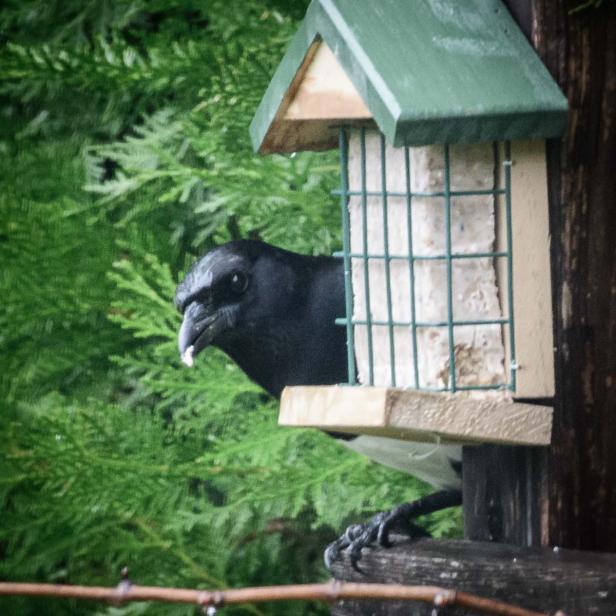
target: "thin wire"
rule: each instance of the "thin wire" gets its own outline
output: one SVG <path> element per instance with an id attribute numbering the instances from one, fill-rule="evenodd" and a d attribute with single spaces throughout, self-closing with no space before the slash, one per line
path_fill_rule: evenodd
<path id="1" fill-rule="evenodd" d="M 419 321 L 415 322 L 415 326 L 424 328 L 433 327 L 448 327 L 452 324 L 454 327 L 467 326 L 494 325 L 500 325 L 509 323 L 508 317 L 498 317 L 500 318 L 487 319 L 465 320 L 425 321 L 427 322 Z M 399 321 L 379 320 L 371 319 L 372 326 L 389 326 L 390 323 L 397 327 L 409 327 L 413 325 L 413 321 Z M 352 319 L 352 325 L 366 325 L 367 321 L 363 319 Z M 341 325 L 346 325 L 346 318 L 338 318 L 335 323 Z"/>
<path id="2" fill-rule="evenodd" d="M 456 392 L 456 375 L 453 318 L 453 282 L 452 259 L 451 208 L 450 175 L 450 161 L 449 144 L 445 144 L 444 148 L 445 216 L 445 220 L 447 267 L 447 315 L 449 359 L 449 365 L 450 391 Z"/>
<path id="3" fill-rule="evenodd" d="M 152 601 L 182 603 L 203 606 L 241 604 L 269 601 L 308 600 L 317 600 L 331 603 L 347 599 L 372 599 L 418 601 L 448 605 L 457 605 L 466 610 L 471 609 L 478 612 L 503 616 L 549 616 L 545 613 L 533 611 L 505 603 L 456 590 L 432 586 L 408 586 L 393 584 L 363 584 L 333 580 L 329 583 L 232 589 L 211 591 L 157 587 L 132 586 L 127 592 L 119 593 L 115 587 L 92 587 L 51 584 L 37 584 L 0 582 L 0 596 L 40 596 L 100 600 L 123 604 L 135 601 Z"/>
<path id="4" fill-rule="evenodd" d="M 354 335 L 352 319 L 353 310 L 352 295 L 350 235 L 350 224 L 348 208 L 348 147 L 345 129 L 341 126 L 339 134 L 341 189 L 340 201 L 342 217 L 343 238 L 345 298 L 348 376 L 348 381 L 351 385 L 356 384 L 356 370 L 354 352 Z"/>
<path id="5" fill-rule="evenodd" d="M 492 195 L 505 195 L 505 189 L 483 189 L 479 190 L 450 191 L 449 195 L 452 197 L 467 196 Z M 412 197 L 432 198 L 442 198 L 446 196 L 445 191 L 436 191 L 426 192 L 418 191 L 411 194 Z M 388 197 L 406 197 L 406 192 L 387 191 L 386 193 Z M 382 196 L 382 192 L 378 191 L 368 191 L 366 196 L 374 196 L 378 197 Z M 346 195 L 353 196 L 358 196 L 362 194 L 360 191 L 349 191 Z M 339 195 L 341 191 L 333 190 L 331 194 Z"/>
<path id="6" fill-rule="evenodd" d="M 506 251 L 501 251 L 497 252 L 460 253 L 433 255 L 412 255 L 412 261 L 429 260 L 448 260 L 490 258 L 507 258 L 510 254 Z M 385 255 L 373 254 L 364 255 L 363 253 L 352 253 L 349 255 L 353 258 L 381 259 L 398 260 L 409 260 L 409 255 L 395 255 L 390 254 L 386 257 Z M 334 256 L 343 256 L 343 252 L 336 252 Z"/>
<path id="7" fill-rule="evenodd" d="M 374 364 L 372 323 L 369 276 L 368 237 L 367 202 L 366 167 L 365 130 L 363 126 L 360 131 L 361 166 L 362 222 L 363 248 L 363 262 L 364 284 L 366 303 L 366 314 L 368 347 L 369 365 L 369 385 L 374 385 Z"/>
<path id="8" fill-rule="evenodd" d="M 505 160 L 503 162 L 505 173 L 505 198 L 506 212 L 507 246 L 508 257 L 507 264 L 508 302 L 509 332 L 510 342 L 510 387 L 512 391 L 516 391 L 516 371 L 518 367 L 516 361 L 515 339 L 514 316 L 513 279 L 513 268 L 512 255 L 513 249 L 512 226 L 511 195 L 511 145 L 508 140 L 504 145 L 505 153 Z"/>
<path id="9" fill-rule="evenodd" d="M 395 343 L 394 334 L 391 288 L 390 260 L 389 257 L 389 241 L 387 187 L 386 168 L 386 149 L 385 138 L 383 134 L 380 135 L 381 155 L 381 177 L 382 195 L 383 217 L 384 248 L 385 266 L 387 311 L 389 325 L 388 329 L 389 337 L 389 347 L 391 378 L 391 386 L 395 387 L 396 383 Z"/>
<path id="10" fill-rule="evenodd" d="M 415 388 L 419 390 L 419 364 L 417 340 L 417 319 L 416 310 L 414 256 L 413 239 L 412 208 L 411 177 L 411 170 L 409 150 L 408 146 L 405 146 L 405 176 L 407 223 L 408 247 L 409 282 L 410 288 L 411 314 L 411 324 L 410 324 L 412 339 L 413 364 Z"/>

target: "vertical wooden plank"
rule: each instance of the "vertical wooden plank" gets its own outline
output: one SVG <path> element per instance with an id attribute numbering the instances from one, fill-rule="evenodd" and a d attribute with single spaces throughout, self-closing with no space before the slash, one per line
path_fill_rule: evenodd
<path id="1" fill-rule="evenodd" d="M 550 271 L 550 246 L 545 145 L 543 141 L 518 141 L 511 144 L 511 194 L 513 253 L 513 284 L 516 362 L 518 366 L 516 377 L 516 397 L 524 399 L 533 398 L 548 398 L 554 396 L 554 375 L 551 290 Z"/>

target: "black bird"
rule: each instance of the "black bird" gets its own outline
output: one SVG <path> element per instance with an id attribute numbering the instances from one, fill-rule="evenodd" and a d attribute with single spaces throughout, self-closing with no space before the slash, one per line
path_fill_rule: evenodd
<path id="1" fill-rule="evenodd" d="M 332 257 L 314 257 L 297 254 L 257 241 L 243 240 L 228 243 L 212 249 L 194 264 L 176 290 L 175 305 L 184 316 L 178 339 L 180 356 L 187 365 L 191 365 L 195 356 L 209 345 L 220 348 L 241 367 L 244 372 L 277 399 L 286 385 L 324 385 L 345 382 L 347 378 L 346 329 L 335 325 L 335 319 L 345 314 L 343 260 Z M 443 489 L 424 498 L 376 515 L 365 524 L 352 526 L 324 552 L 327 566 L 346 548 L 355 569 L 363 548 L 376 540 L 382 545 L 389 545 L 388 535 L 391 527 L 402 525 L 409 533 L 426 534 L 409 521 L 415 517 L 461 503 L 460 478 L 461 452 L 459 447 L 417 443 L 386 438 L 332 433 L 349 447 L 381 463 L 414 475 Z"/>

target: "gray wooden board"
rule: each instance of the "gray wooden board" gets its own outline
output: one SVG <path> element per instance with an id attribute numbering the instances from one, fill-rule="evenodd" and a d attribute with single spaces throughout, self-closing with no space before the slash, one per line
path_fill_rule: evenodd
<path id="1" fill-rule="evenodd" d="M 434 585 L 451 588 L 507 602 L 531 609 L 553 613 L 560 609 L 570 616 L 600 614 L 604 616 L 616 615 L 616 554 L 611 554 L 535 548 L 524 548 L 487 542 L 421 539 L 416 541 L 395 537 L 396 542 L 392 548 L 366 549 L 360 565 L 365 574 L 354 572 L 347 560 L 334 564 L 334 576 L 342 581 Z M 334 605 L 331 612 L 335 616 L 369 616 L 429 615 L 433 607 L 427 604 L 373 601 L 367 602 L 345 601 Z M 447 609 L 448 613 L 457 614 L 466 612 Z"/>

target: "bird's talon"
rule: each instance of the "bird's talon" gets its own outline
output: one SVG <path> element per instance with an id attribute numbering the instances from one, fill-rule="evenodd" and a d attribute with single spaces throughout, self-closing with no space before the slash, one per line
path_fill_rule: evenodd
<path id="1" fill-rule="evenodd" d="M 333 562 L 337 560 L 339 556 L 339 550 L 331 543 L 326 549 L 324 553 L 324 564 L 328 571 L 332 569 Z"/>
<path id="2" fill-rule="evenodd" d="M 359 567 L 358 563 L 361 558 L 361 555 L 360 557 L 354 558 L 350 558 L 350 562 L 353 569 L 355 571 L 361 574 L 365 572 Z"/>
<path id="3" fill-rule="evenodd" d="M 391 547 L 392 543 L 389 537 L 393 524 L 400 518 L 402 513 L 398 506 L 385 514 L 379 527 L 377 539 L 379 545 L 383 547 Z"/>
<path id="4" fill-rule="evenodd" d="M 392 544 L 389 538 L 389 534 L 390 530 L 389 525 L 385 522 L 380 526 L 377 539 L 378 543 L 381 547 L 391 547 Z"/>
<path id="5" fill-rule="evenodd" d="M 358 564 L 362 557 L 362 550 L 365 546 L 364 542 L 358 539 L 345 550 L 347 551 L 352 568 L 359 573 L 364 573 L 361 569 Z"/>
<path id="6" fill-rule="evenodd" d="M 346 530 L 343 535 L 333 542 L 329 544 L 324 553 L 324 562 L 327 569 L 331 570 L 333 563 L 340 558 L 341 552 L 347 549 L 352 543 L 352 541 L 348 540 Z"/>
<path id="7" fill-rule="evenodd" d="M 328 546 L 324 554 L 325 565 L 330 570 L 333 563 L 340 558 L 343 551 L 348 555 L 351 566 L 356 571 L 363 573 L 358 564 L 363 554 L 363 549 L 375 543 L 383 547 L 391 547 L 390 532 L 395 528 L 401 530 L 410 537 L 414 538 L 430 536 L 428 532 L 412 522 L 414 517 L 437 510 L 445 506 L 452 506 L 461 502 L 461 496 L 459 492 L 442 491 L 415 502 L 401 505 L 390 510 L 373 516 L 366 524 L 361 525 L 357 524 L 348 526 L 342 536 Z"/>
<path id="8" fill-rule="evenodd" d="M 348 542 L 349 545 L 358 538 L 362 534 L 363 530 L 363 525 L 358 524 L 354 524 L 347 527 L 344 533 L 344 537 Z"/>

